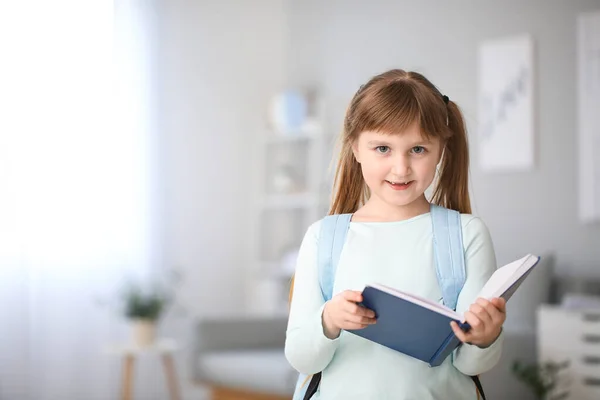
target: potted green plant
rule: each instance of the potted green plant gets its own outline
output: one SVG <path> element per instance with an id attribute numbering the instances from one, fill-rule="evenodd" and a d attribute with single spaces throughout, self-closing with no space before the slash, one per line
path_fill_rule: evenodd
<path id="1" fill-rule="evenodd" d="M 531 363 L 527 364 L 520 361 L 514 361 L 512 365 L 512 372 L 518 380 L 528 386 L 538 400 L 546 400 L 550 392 L 556 387 L 559 370 L 569 367 L 569 362 L 567 361 L 560 363 L 549 361 L 542 363 Z"/>
<path id="2" fill-rule="evenodd" d="M 146 289 L 140 283 L 129 283 L 124 288 L 122 294 L 123 311 L 124 315 L 130 322 L 132 331 L 132 339 L 135 344 L 139 346 L 148 346 L 155 342 L 158 322 L 171 301 L 171 296 L 169 292 L 156 286 Z"/>
<path id="3" fill-rule="evenodd" d="M 130 277 L 109 294 L 94 296 L 97 305 L 110 308 L 126 320 L 130 327 L 132 342 L 138 346 L 149 346 L 155 342 L 158 324 L 168 311 L 172 309 L 174 317 L 186 314 L 185 309 L 177 302 L 178 287 L 183 279 L 183 275 L 176 269 L 167 269 L 144 278 L 134 278 Z"/>

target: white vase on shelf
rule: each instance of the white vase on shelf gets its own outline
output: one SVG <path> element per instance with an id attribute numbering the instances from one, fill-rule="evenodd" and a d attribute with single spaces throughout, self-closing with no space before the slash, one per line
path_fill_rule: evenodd
<path id="1" fill-rule="evenodd" d="M 148 319 L 143 319 L 137 318 L 130 321 L 131 333 L 131 337 L 132 341 L 136 346 L 141 347 L 148 347 L 154 344 L 156 337 L 156 322 L 152 320 Z"/>
<path id="2" fill-rule="evenodd" d="M 269 114 L 272 127 L 277 131 L 284 134 L 291 134 L 298 133 L 302 128 L 306 120 L 308 107 L 306 97 L 299 92 L 294 90 L 286 90 L 274 96 L 270 103 Z"/>

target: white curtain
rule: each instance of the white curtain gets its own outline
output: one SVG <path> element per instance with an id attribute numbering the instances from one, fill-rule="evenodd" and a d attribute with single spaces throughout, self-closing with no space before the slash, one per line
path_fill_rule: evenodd
<path id="1" fill-rule="evenodd" d="M 124 339 L 125 325 L 115 311 L 97 306 L 96 298 L 114 293 L 120 280 L 127 275 L 146 275 L 157 266 L 152 264 L 160 257 L 156 239 L 159 221 L 155 193 L 157 189 L 153 109 L 153 52 L 154 12 L 150 1 L 64 0 L 3 2 L 0 6 L 0 48 L 2 55 L 0 66 L 0 400 L 109 399 L 118 397 L 119 362 L 102 351 L 110 341 Z"/>

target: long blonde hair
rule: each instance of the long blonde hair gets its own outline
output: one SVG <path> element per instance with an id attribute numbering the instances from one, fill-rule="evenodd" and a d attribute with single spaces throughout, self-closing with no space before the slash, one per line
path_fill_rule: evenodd
<path id="1" fill-rule="evenodd" d="M 440 139 L 444 149 L 431 202 L 438 205 L 464 213 L 472 213 L 468 188 L 468 178 L 469 156 L 466 130 L 461 111 L 457 105 L 446 97 L 427 79 L 419 73 L 393 69 L 373 77 L 359 89 L 351 101 L 346 113 L 340 141 L 340 152 L 335 173 L 332 202 L 329 211 L 329 215 L 355 212 L 369 199 L 370 193 L 363 177 L 360 165 L 355 158 L 351 148 L 361 133 L 368 130 L 389 134 L 395 134 L 402 132 L 414 122 L 418 123 L 424 136 L 428 138 L 436 137 Z M 291 305 L 293 293 L 294 278 L 292 277 L 288 299 Z"/>

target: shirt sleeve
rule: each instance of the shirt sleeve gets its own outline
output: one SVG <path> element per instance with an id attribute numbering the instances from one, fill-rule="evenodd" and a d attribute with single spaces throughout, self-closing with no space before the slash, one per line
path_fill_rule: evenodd
<path id="1" fill-rule="evenodd" d="M 470 216 L 463 228 L 463 244 L 465 248 L 466 280 L 457 302 L 457 312 L 462 316 L 476 300 L 479 292 L 497 268 L 495 253 L 491 237 L 488 228 L 480 218 Z M 504 337 L 503 331 L 493 344 L 486 348 L 481 348 L 477 346 L 464 343 L 455 350 L 453 361 L 454 366 L 463 373 L 470 376 L 481 374 L 493 368 L 500 359 Z"/>
<path id="2" fill-rule="evenodd" d="M 333 340 L 326 337 L 323 330 L 322 315 L 325 304 L 321 291 L 318 276 L 317 254 L 320 226 L 320 220 L 310 226 L 304 237 L 299 250 L 295 273 L 294 284 L 285 342 L 285 355 L 291 366 L 300 372 L 309 375 L 322 371 L 330 363 L 339 344 L 339 337 Z"/>

